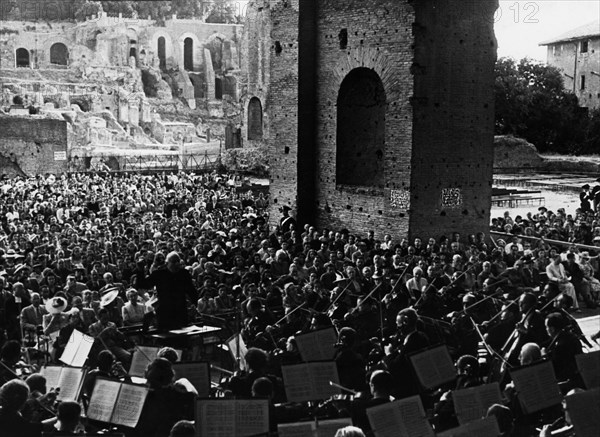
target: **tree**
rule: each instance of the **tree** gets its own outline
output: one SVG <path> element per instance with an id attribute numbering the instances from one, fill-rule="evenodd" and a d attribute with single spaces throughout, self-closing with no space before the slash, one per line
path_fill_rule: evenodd
<path id="1" fill-rule="evenodd" d="M 510 134 L 521 137 L 534 144 L 542 152 L 550 151 L 559 152 L 579 153 L 586 142 L 586 134 L 589 118 L 584 109 L 579 107 L 577 97 L 564 89 L 562 75 L 557 68 L 539 63 L 526 58 L 519 61 L 509 58 L 501 58 L 496 62 L 495 75 L 495 95 L 496 111 L 495 126 L 496 134 Z"/>

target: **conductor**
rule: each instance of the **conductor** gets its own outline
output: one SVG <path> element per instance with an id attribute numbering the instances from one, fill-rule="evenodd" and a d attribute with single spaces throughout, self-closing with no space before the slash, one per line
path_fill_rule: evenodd
<path id="1" fill-rule="evenodd" d="M 166 268 L 154 270 L 149 276 L 145 276 L 143 269 L 144 264 L 142 260 L 138 264 L 138 270 L 139 286 L 143 288 L 148 288 L 156 287 L 156 293 L 158 301 L 155 305 L 158 330 L 170 330 L 187 326 L 188 322 L 188 317 L 186 296 L 193 302 L 197 302 L 198 298 L 197 292 L 194 286 L 190 273 L 181 266 L 181 260 L 179 254 L 173 251 L 168 254 L 166 258 Z"/>

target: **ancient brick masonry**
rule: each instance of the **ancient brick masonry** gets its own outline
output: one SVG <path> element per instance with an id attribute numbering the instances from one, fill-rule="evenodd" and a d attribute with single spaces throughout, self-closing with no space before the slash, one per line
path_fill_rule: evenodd
<path id="1" fill-rule="evenodd" d="M 10 176 L 28 176 L 48 173 L 59 174 L 67 170 L 66 153 L 69 133 L 66 120 L 21 118 L 5 116 L 0 116 L 0 164 L 1 174 L 6 174 Z"/>
<path id="2" fill-rule="evenodd" d="M 378 235 L 389 232 L 396 236 L 438 236 L 456 231 L 462 234 L 485 230 L 489 223 L 493 152 L 493 70 L 496 57 L 496 42 L 493 31 L 493 16 L 498 0 L 291 0 L 270 3 L 271 20 L 270 89 L 267 100 L 270 136 L 268 140 L 272 178 L 273 217 L 278 217 L 277 208 L 286 202 L 296 208 L 299 220 L 329 227 L 346 227 L 354 233 L 374 229 Z"/>

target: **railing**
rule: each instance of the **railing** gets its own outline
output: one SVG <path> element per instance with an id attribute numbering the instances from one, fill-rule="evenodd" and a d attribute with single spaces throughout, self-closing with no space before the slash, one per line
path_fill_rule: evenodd
<path id="1" fill-rule="evenodd" d="M 122 155 L 124 156 L 113 155 L 86 157 L 73 156 L 68 161 L 68 173 L 75 173 L 120 172 L 151 172 L 180 171 L 203 172 L 216 170 L 221 167 L 221 156 L 217 153 L 210 154 L 206 153 L 203 154 L 188 154 L 180 155 L 174 154 L 140 155 L 136 156 L 132 155 Z"/>
<path id="2" fill-rule="evenodd" d="M 579 249 L 589 250 L 588 251 L 592 250 L 596 251 L 600 249 L 598 246 L 594 246 L 586 245 L 581 243 L 577 243 L 559 240 L 556 240 L 544 238 L 544 241 L 551 246 L 559 246 L 567 248 L 572 246 L 576 246 Z M 519 234 L 510 234 L 502 232 L 494 231 L 490 231 L 490 236 L 498 238 L 505 238 L 509 239 L 516 235 L 519 239 L 523 239 L 536 242 L 540 241 L 542 239 L 540 237 L 530 236 Z"/>

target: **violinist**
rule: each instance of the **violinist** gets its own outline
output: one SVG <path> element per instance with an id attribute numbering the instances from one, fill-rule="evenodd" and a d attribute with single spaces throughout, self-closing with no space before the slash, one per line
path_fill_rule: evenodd
<path id="1" fill-rule="evenodd" d="M 524 293 L 519 300 L 519 307 L 521 314 L 521 321 L 516 324 L 515 329 L 513 333 L 505 345 L 505 350 L 501 351 L 505 354 L 505 358 L 509 364 L 516 364 L 521 348 L 525 343 L 532 342 L 539 344 L 543 344 L 547 341 L 547 336 L 544 324 L 544 319 L 540 312 L 536 309 L 537 303 L 537 297 L 532 293 Z"/>
<path id="2" fill-rule="evenodd" d="M 501 313 L 499 317 L 499 321 L 495 324 L 490 325 L 487 321 L 482 324 L 483 329 L 488 330 L 484 337 L 487 344 L 493 349 L 499 352 L 514 330 L 519 316 L 519 310 L 516 304 L 505 305 L 502 306 Z"/>
<path id="3" fill-rule="evenodd" d="M 336 350 L 334 359 L 337 365 L 340 381 L 340 385 L 359 391 L 363 390 L 366 384 L 365 371 L 365 363 L 363 357 L 355 351 L 357 339 L 357 332 L 353 329 L 349 327 L 344 327 L 339 331 L 337 344 L 335 344 Z"/>
<path id="4" fill-rule="evenodd" d="M 275 321 L 273 317 L 263 306 L 261 302 L 258 298 L 251 298 L 246 305 L 248 316 L 244 322 L 245 327 L 242 333 L 245 340 L 250 343 L 256 338 L 257 334 L 264 332 L 267 326 L 274 324 Z"/>
<path id="5" fill-rule="evenodd" d="M 19 379 L 15 379 L 4 384 L 0 387 L 0 429 L 3 437 L 40 437 L 42 429 L 41 424 L 34 424 L 28 421 L 22 416 L 21 411 L 24 407 L 29 396 L 29 388 L 25 382 Z"/>
<path id="6" fill-rule="evenodd" d="M 357 306 L 344 316 L 344 324 L 355 329 L 358 335 L 358 339 L 361 341 L 375 336 L 379 327 L 378 315 L 375 308 L 373 306 L 371 298 L 359 297 L 357 301 Z"/>
<path id="7" fill-rule="evenodd" d="M 115 360 L 115 356 L 109 350 L 103 350 L 99 352 L 96 361 L 97 367 L 87 372 L 86 377 L 82 385 L 82 393 L 84 400 L 88 401 L 91 397 L 97 378 L 100 377 L 111 379 L 116 379 L 124 373 L 121 371 L 122 367 L 119 362 Z"/>
<path id="8" fill-rule="evenodd" d="M 50 419 L 55 416 L 52 414 L 55 401 L 58 393 L 56 388 L 47 389 L 46 378 L 40 374 L 35 373 L 27 377 L 25 381 L 30 389 L 30 393 L 27 401 L 21 413 L 26 420 L 33 423 L 40 423 L 45 420 Z"/>
<path id="9" fill-rule="evenodd" d="M 18 340 L 10 340 L 4 344 L 0 350 L 0 385 L 1 385 L 13 379 L 17 378 L 17 370 L 21 355 L 21 346 Z"/>
<path id="10" fill-rule="evenodd" d="M 391 339 L 391 344 L 385 347 L 386 356 L 384 361 L 395 382 L 396 392 L 392 394 L 396 397 L 406 397 L 418 393 L 419 389 L 414 377 L 412 377 L 412 368 L 409 359 L 409 355 L 413 353 L 429 347 L 430 343 L 427 335 L 417 329 L 418 317 L 417 312 L 411 308 L 407 308 L 400 311 L 396 318 L 397 332 Z"/>
<path id="11" fill-rule="evenodd" d="M 411 302 L 413 304 L 419 300 L 424 289 L 428 286 L 428 282 L 423 276 L 423 270 L 419 267 L 415 267 L 413 270 L 413 277 L 406 282 L 406 288 L 409 294 Z"/>
<path id="12" fill-rule="evenodd" d="M 238 372 L 230 379 L 227 385 L 235 398 L 250 398 L 252 395 L 252 387 L 255 381 L 262 377 L 266 377 L 272 382 L 274 389 L 274 402 L 281 402 L 284 397 L 282 387 L 282 381 L 275 376 L 267 373 L 268 362 L 268 355 L 263 349 L 253 348 L 249 348 L 244 358 L 247 366 L 247 371 Z"/>
<path id="13" fill-rule="evenodd" d="M 575 356 L 582 353 L 582 346 L 580 341 L 575 334 L 570 331 L 569 321 L 560 313 L 552 313 L 546 317 L 545 324 L 547 332 L 551 339 L 550 343 L 543 351 L 544 355 L 548 356 L 552 361 L 558 381 L 565 381 L 574 379 L 578 374 L 578 369 Z"/>
<path id="14" fill-rule="evenodd" d="M 385 329 L 392 332 L 396 330 L 395 318 L 399 311 L 409 306 L 409 301 L 408 294 L 401 282 L 401 278 L 398 278 L 391 291 L 384 295 L 382 301 L 385 306 L 384 311 L 385 317 L 384 317 L 386 325 Z"/>

